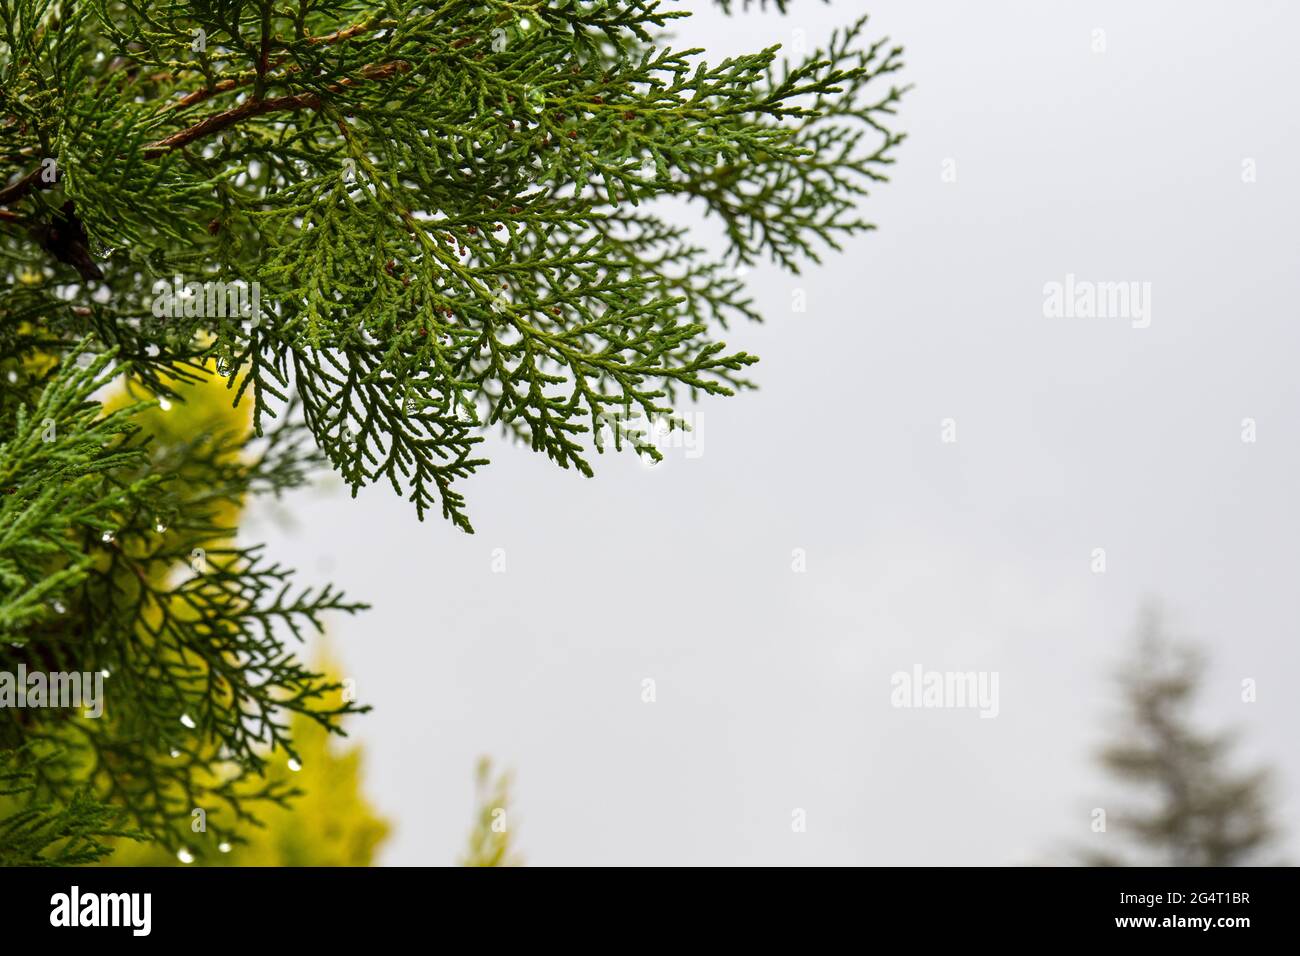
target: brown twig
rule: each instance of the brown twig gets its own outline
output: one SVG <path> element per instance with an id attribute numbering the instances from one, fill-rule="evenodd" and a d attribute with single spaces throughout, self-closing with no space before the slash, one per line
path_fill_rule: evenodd
<path id="1" fill-rule="evenodd" d="M 166 109 L 170 111 L 181 110 L 205 101 L 213 97 L 243 86 L 259 77 L 256 73 L 248 76 L 231 78 L 219 81 L 211 86 L 193 91 L 169 104 Z M 308 37 L 306 42 L 311 45 L 329 44 L 345 40 L 369 31 L 373 25 L 368 23 L 359 23 L 333 33 L 315 37 Z M 289 59 L 287 53 L 277 59 L 266 68 L 266 72 L 279 68 Z M 292 67 L 285 73 L 285 77 L 299 71 L 297 67 Z"/>
<path id="2" fill-rule="evenodd" d="M 44 181 L 40 177 L 43 168 L 39 167 L 13 184 L 0 190 L 0 206 L 8 206 L 29 194 L 34 189 L 44 189 L 54 183 Z"/>
<path id="3" fill-rule="evenodd" d="M 234 125 L 247 118 L 272 112 L 296 110 L 306 108 L 315 109 L 321 105 L 321 94 L 312 92 L 257 100 L 250 100 L 237 106 L 209 116 L 191 126 L 145 146 L 143 155 L 147 158 L 155 158 Z M 410 64 L 404 61 L 396 61 L 387 64 L 366 66 L 362 69 L 360 79 L 345 78 L 326 87 L 326 93 L 334 94 L 355 86 L 364 80 L 378 80 L 410 69 Z"/>
<path id="4" fill-rule="evenodd" d="M 266 99 L 259 98 L 208 117 L 185 129 L 145 146 L 144 157 L 154 158 L 226 128 L 248 117 L 277 111 L 316 108 L 320 105 L 320 96 L 314 92 Z M 183 109 L 244 85 L 251 79 L 266 82 L 269 70 L 279 67 L 287 60 L 287 56 L 280 57 L 274 64 L 269 62 L 269 38 L 264 36 L 257 72 L 253 77 L 227 79 L 205 88 L 187 94 L 165 108 L 169 111 Z M 10 186 L 0 189 L 0 206 L 10 206 L 24 198 L 34 190 L 47 188 L 54 184 L 40 178 L 41 169 L 37 168 Z M 339 42 L 367 32 L 379 24 L 362 22 L 322 36 L 306 38 L 308 43 L 314 45 Z M 410 69 L 410 65 L 403 60 L 381 65 L 368 65 L 360 70 L 363 79 L 376 80 Z M 356 85 L 360 81 L 346 78 L 326 88 L 328 93 L 335 93 Z M 15 222 L 18 216 L 0 208 L 0 218 Z M 296 67 L 286 72 L 286 76 L 298 71 Z"/>

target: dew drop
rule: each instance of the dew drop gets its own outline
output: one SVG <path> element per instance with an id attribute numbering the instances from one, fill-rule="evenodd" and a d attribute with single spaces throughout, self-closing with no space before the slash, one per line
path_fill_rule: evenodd
<path id="1" fill-rule="evenodd" d="M 181 848 L 177 853 L 177 857 L 183 864 L 191 864 L 194 860 L 194 855 L 186 848 Z"/>
<path id="2" fill-rule="evenodd" d="M 291 771 L 296 772 L 300 771 L 302 768 L 302 764 L 295 758 L 291 758 L 288 762 L 288 766 Z"/>
<path id="3" fill-rule="evenodd" d="M 180 717 L 180 721 L 186 728 L 193 729 L 197 726 L 194 720 L 189 714 L 184 714 Z"/>

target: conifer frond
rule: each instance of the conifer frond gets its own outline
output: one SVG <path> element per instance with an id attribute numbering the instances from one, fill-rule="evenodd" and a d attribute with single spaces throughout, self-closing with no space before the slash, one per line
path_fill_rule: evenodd
<path id="1" fill-rule="evenodd" d="M 865 38 L 865 18 L 836 34 L 825 48 L 786 62 L 776 47 L 711 63 L 700 50 L 672 48 L 667 31 L 687 10 L 652 0 L 321 0 L 290 6 L 268 0 L 4 0 L 0 9 L 0 667 L 106 673 L 112 693 L 103 719 L 47 710 L 0 709 L 0 753 L 17 749 L 32 803 L 15 827 L 76 837 L 69 813 L 102 827 L 94 799 L 128 809 L 131 826 L 173 851 L 183 846 L 193 809 L 206 809 L 208 833 L 233 845 L 264 803 L 284 804 L 294 788 L 264 770 L 277 751 L 294 754 L 289 725 L 307 718 L 330 730 L 358 705 L 327 701 L 334 682 L 295 661 L 288 642 L 321 627 L 323 614 L 360 608 L 331 588 L 296 590 L 289 572 L 234 535 L 244 499 L 288 490 L 328 462 L 354 491 L 380 481 L 466 531 L 473 530 L 460 482 L 488 463 L 478 448 L 488 430 L 503 430 L 563 467 L 591 476 L 594 453 L 624 447 L 657 458 L 654 444 L 606 425 L 636 412 L 680 424 L 680 402 L 745 390 L 755 357 L 718 339 L 731 322 L 761 318 L 739 270 L 764 258 L 791 272 L 868 226 L 856 206 L 893 161 L 900 50 Z M 658 199 L 696 203 L 721 225 L 719 250 L 671 223 Z M 230 418 L 224 425 L 180 414 L 216 374 Z"/>
<path id="2" fill-rule="evenodd" d="M 83 790 L 73 794 L 65 806 L 28 805 L 0 817 L 0 866 L 68 866 L 81 865 L 103 859 L 112 852 L 111 838 L 136 839 L 138 834 L 121 826 L 124 811 L 99 802 Z M 0 798 L 22 798 L 37 789 L 29 747 L 17 750 L 0 749 Z M 35 758 L 36 767 L 49 761 Z"/>
<path id="3" fill-rule="evenodd" d="M 140 467 L 144 459 L 142 449 L 121 444 L 137 431 L 129 424 L 133 409 L 128 406 L 101 418 L 101 407 L 88 398 L 113 377 L 106 370 L 113 353 L 105 353 L 83 368 L 71 363 L 60 371 L 41 392 L 32 410 L 18 405 L 3 431 L 13 437 L 0 445 L 0 641 L 20 646 L 28 641 L 28 628 L 53 623 L 60 601 L 85 582 L 96 559 L 76 546 L 79 539 L 101 536 L 117 526 L 119 516 L 162 479 L 147 475 L 125 483 L 108 478 L 114 471 Z"/>
<path id="4" fill-rule="evenodd" d="M 148 406 L 131 400 L 106 413 L 91 397 L 127 370 L 107 351 L 82 368 L 72 359 L 48 377 L 29 409 L 19 404 L 5 430 L 13 435 L 0 452 L 0 671 L 101 673 L 107 686 L 105 716 L 85 719 L 75 713 L 0 708 L 0 749 L 23 741 L 46 758 L 30 767 L 42 797 L 72 808 L 88 782 L 93 796 L 128 808 L 135 827 L 157 840 L 177 846 L 191 808 L 206 808 L 210 832 L 235 840 L 235 824 L 252 820 L 257 801 L 282 801 L 290 795 L 284 786 L 261 779 L 268 753 L 294 749 L 287 727 L 292 714 L 302 714 L 329 728 L 358 705 L 320 703 L 337 686 L 300 663 L 287 651 L 287 640 L 321 630 L 323 614 L 362 608 L 331 588 L 294 590 L 290 572 L 263 559 L 260 547 L 237 544 L 227 515 L 250 493 L 277 493 L 301 484 L 319 461 L 295 415 L 288 415 L 261 439 L 236 429 L 161 437 L 137 427 Z"/>
<path id="5" fill-rule="evenodd" d="M 144 382 L 161 394 L 205 356 L 223 358 L 235 396 L 252 395 L 260 427 L 296 389 L 318 445 L 354 490 L 378 480 L 471 530 L 457 482 L 487 463 L 473 448 L 486 428 L 503 427 L 562 466 L 590 475 L 602 420 L 621 409 L 671 417 L 680 395 L 725 395 L 750 384 L 743 371 L 756 359 L 715 339 L 730 317 L 759 317 L 731 266 L 767 257 L 791 271 L 869 225 L 855 211 L 868 186 L 882 180 L 901 136 L 888 127 L 903 90 L 881 87 L 901 66 L 900 49 L 864 40 L 865 17 L 804 58 L 782 61 L 777 47 L 709 64 L 700 51 L 667 46 L 664 29 L 687 12 L 650 0 L 416 3 L 327 0 L 294 10 L 269 1 L 87 0 L 52 5 L 15 0 L 4 16 L 10 50 L 0 46 L 6 208 L 19 219 L 0 245 L 13 273 L 29 276 L 12 308 L 52 312 L 68 341 L 89 331 L 134 361 Z M 265 308 L 258 322 L 150 314 L 156 281 L 258 282 Z M 690 242 L 654 210 L 654 199 L 687 196 L 721 219 L 731 265 Z M 62 208 L 85 226 L 89 250 L 50 250 L 26 236 Z M 104 278 L 76 283 L 71 267 Z M 50 159 L 58 176 L 40 176 Z"/>

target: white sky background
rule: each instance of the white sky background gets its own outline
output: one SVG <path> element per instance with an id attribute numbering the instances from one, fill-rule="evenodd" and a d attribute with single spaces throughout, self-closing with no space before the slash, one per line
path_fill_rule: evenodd
<path id="1" fill-rule="evenodd" d="M 489 468 L 463 485 L 478 534 L 467 537 L 379 486 L 361 494 L 305 492 L 289 502 L 297 527 L 254 526 L 276 558 L 375 606 L 363 617 L 333 619 L 332 642 L 373 712 L 350 725 L 367 752 L 366 789 L 398 827 L 382 862 L 401 865 L 455 862 L 472 819 L 472 766 L 480 753 L 517 772 L 513 826 L 530 864 L 1009 864 L 1058 860 L 1064 845 L 1090 842 L 1089 809 L 1116 805 L 1091 756 L 1105 734 L 1111 669 L 1128 648 L 1142 598 L 1161 598 L 1171 623 L 1212 651 L 1203 718 L 1242 728 L 1246 755 L 1276 764 L 1286 855 L 1300 858 L 1300 726 L 1296 490 L 1300 474 L 1298 183 L 1300 6 L 1284 3 L 795 1 L 793 13 L 724 17 L 702 1 L 678 31 L 682 45 L 708 46 L 714 59 L 790 40 L 798 28 L 815 44 L 868 8 L 872 32 L 905 44 L 910 92 L 897 122 L 909 133 L 892 178 L 864 207 L 880 228 L 796 278 L 764 266 L 748 276 L 766 325 L 734 329 L 728 343 L 758 353 L 761 391 L 701 405 L 698 459 L 673 449 L 659 470 L 607 454 L 592 481 L 494 439 Z M 915 666 L 1000 673 L 1000 714 L 891 708 L 889 676 Z M 1152 321 L 1043 318 L 1043 286 L 1070 273 L 1087 280 L 1152 282 Z M 1258 680 L 1258 703 L 1241 703 L 1240 680 Z M 940 421 L 956 419 L 958 442 L 940 443 Z M 808 573 L 791 573 L 791 549 L 806 549 Z M 1094 547 L 1106 548 L 1108 573 L 1090 572 Z M 1258 420 L 1258 442 L 1240 441 L 1244 417 Z M 644 677 L 657 680 L 657 703 L 641 703 Z M 791 832 L 792 809 L 807 810 L 807 833 Z M 505 548 L 507 573 L 491 573 L 492 549 Z M 1242 159 L 1256 160 L 1258 182 L 1242 183 Z M 808 312 L 792 313 L 792 290 L 806 290 Z M 1092 53 L 1093 28 L 1105 29 L 1107 52 Z M 941 180 L 944 159 L 956 160 L 957 183 Z"/>

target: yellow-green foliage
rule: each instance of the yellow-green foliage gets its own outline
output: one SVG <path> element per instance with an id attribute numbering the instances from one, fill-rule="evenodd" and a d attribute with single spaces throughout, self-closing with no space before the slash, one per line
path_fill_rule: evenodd
<path id="1" fill-rule="evenodd" d="M 362 753 L 359 745 L 341 749 L 319 722 L 295 713 L 290 719 L 291 737 L 300 756 L 301 771 L 290 770 L 288 755 L 279 750 L 268 765 L 267 778 L 303 792 L 286 807 L 273 805 L 257 812 L 265 827 L 244 829 L 245 844 L 219 844 L 204 832 L 195 832 L 188 850 L 198 865 L 291 866 L 369 866 L 391 829 L 363 796 L 361 782 Z M 247 431 L 251 426 L 250 402 L 232 409 L 228 390 L 219 378 L 183 389 L 184 402 L 147 410 L 136 419 L 163 447 L 192 439 L 197 435 Z M 115 853 L 103 862 L 108 865 L 179 865 L 180 857 L 158 845 L 120 841 Z M 235 528 L 239 510 L 227 502 L 219 502 L 221 523 Z M 326 673 L 331 684 L 339 682 L 336 666 L 323 659 L 316 669 Z M 339 703 L 340 690 L 324 695 L 331 707 Z"/>
<path id="2" fill-rule="evenodd" d="M 512 834 L 513 821 L 509 807 L 512 776 L 509 771 L 493 777 L 490 758 L 484 757 L 478 763 L 475 782 L 478 809 L 474 826 L 471 832 L 467 851 L 461 862 L 461 866 L 478 867 L 497 867 L 520 866 L 523 862 L 514 849 Z"/>
<path id="3" fill-rule="evenodd" d="M 273 866 L 369 866 L 392 830 L 388 822 L 379 816 L 362 791 L 363 754 L 359 745 L 341 747 L 316 721 L 295 714 L 290 723 L 295 744 L 301 755 L 302 768 L 296 772 L 289 770 L 287 757 L 281 752 L 269 765 L 269 776 L 304 791 L 288 808 L 270 807 L 259 814 L 266 826 L 246 832 L 247 842 L 220 853 L 204 833 L 195 833 L 192 850 L 203 850 L 194 865 Z M 180 865 L 177 857 L 156 845 L 120 841 L 116 852 L 103 862 L 107 865 L 124 866 Z M 335 669 L 326 661 L 319 668 L 334 677 Z"/>
<path id="4" fill-rule="evenodd" d="M 156 405 L 148 405 L 135 412 L 131 422 L 153 438 L 153 445 L 156 455 L 198 440 L 216 441 L 221 435 L 247 435 L 253 428 L 252 403 L 246 400 L 235 406 L 224 380 L 218 376 L 215 362 L 203 363 L 209 377 L 198 382 L 173 383 L 181 401 L 163 399 Z M 209 510 L 214 524 L 231 529 L 237 528 L 243 505 L 242 496 L 237 503 L 226 497 L 227 491 L 217 495 L 210 486 L 211 473 L 196 475 L 182 468 L 180 485 L 173 488 L 178 495 L 183 495 L 185 507 Z M 126 379 L 124 386 L 104 399 L 105 413 L 137 402 L 148 401 L 153 398 L 131 379 Z M 216 458 L 222 465 L 235 465 L 241 454 L 233 448 Z M 209 548 L 221 542 L 208 538 L 202 542 Z M 174 528 L 167 534 L 182 541 Z"/>

